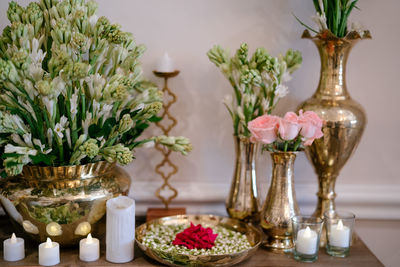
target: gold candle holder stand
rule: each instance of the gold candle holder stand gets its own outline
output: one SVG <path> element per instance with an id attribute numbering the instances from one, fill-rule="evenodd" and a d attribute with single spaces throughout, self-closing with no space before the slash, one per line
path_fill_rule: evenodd
<path id="1" fill-rule="evenodd" d="M 177 197 L 178 192 L 169 182 L 170 177 L 178 172 L 178 167 L 174 164 L 173 164 L 169 158 L 171 151 L 164 148 L 159 145 L 156 145 L 156 149 L 162 153 L 163 157 L 162 161 L 155 167 L 155 172 L 161 176 L 163 180 L 163 184 L 156 190 L 155 195 L 157 198 L 161 200 L 164 205 L 164 208 L 148 208 L 147 213 L 146 220 L 148 221 L 166 216 L 170 216 L 182 214 L 186 214 L 186 208 L 171 208 L 170 205 L 171 201 Z M 169 112 L 169 108 L 177 101 L 177 97 L 171 90 L 168 86 L 168 79 L 177 76 L 180 72 L 176 70 L 172 72 L 164 72 L 152 71 L 156 76 L 164 79 L 164 86 L 162 90 L 165 95 L 169 95 L 171 98 L 171 100 L 165 103 L 164 101 L 163 110 L 161 115 L 162 119 L 167 118 L 171 121 L 171 124 L 165 126 L 159 122 L 155 124 L 160 128 L 164 135 L 168 136 L 169 133 L 175 125 L 176 127 L 177 121 Z M 168 197 L 164 197 L 161 192 L 164 190 L 170 190 L 172 193 L 172 195 Z M 169 172 L 164 172 L 162 168 L 168 164 L 173 170 Z"/>

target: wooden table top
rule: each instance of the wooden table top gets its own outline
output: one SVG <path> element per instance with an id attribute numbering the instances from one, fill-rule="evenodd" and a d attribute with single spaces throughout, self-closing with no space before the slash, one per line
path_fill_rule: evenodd
<path id="1" fill-rule="evenodd" d="M 366 246 L 360 238 L 356 237 L 348 257 L 344 258 L 338 258 L 327 255 L 324 249 L 320 249 L 318 260 L 311 265 L 315 266 L 366 266 L 370 267 L 375 266 L 384 266 Z M 101 253 L 101 257 L 98 261 L 89 263 L 83 262 L 79 260 L 79 255 L 78 248 L 61 249 L 61 262 L 58 266 L 73 267 L 96 266 L 112 266 L 141 267 L 164 266 L 149 258 L 142 253 L 138 247 L 135 248 L 135 259 L 131 262 L 123 264 L 116 264 L 110 263 L 105 260 L 105 246 L 102 242 Z M 253 267 L 270 266 L 310 266 L 310 263 L 300 263 L 294 260 L 291 255 L 279 254 L 272 253 L 262 248 L 260 248 L 252 257 L 241 263 L 234 266 L 249 266 Z M 16 262 L 7 262 L 3 260 L 2 242 L 0 242 L 1 251 L 0 252 L 0 266 L 38 266 L 37 244 L 25 240 L 26 244 L 26 259 Z M 6 217 L 0 217 L 0 239 L 3 240 L 10 237 L 12 230 Z"/>

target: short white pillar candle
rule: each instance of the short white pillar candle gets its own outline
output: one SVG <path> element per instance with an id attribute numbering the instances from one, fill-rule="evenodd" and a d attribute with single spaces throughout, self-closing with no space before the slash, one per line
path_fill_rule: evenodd
<path id="1" fill-rule="evenodd" d="M 51 238 L 47 238 L 47 241 L 39 245 L 39 264 L 43 266 L 51 266 L 60 263 L 60 248 L 58 243 L 56 242 L 52 242 Z"/>
<path id="2" fill-rule="evenodd" d="M 88 238 L 81 239 L 80 242 L 79 254 L 80 260 L 88 262 L 95 261 L 99 259 L 100 253 L 100 246 L 99 239 L 95 238 L 92 238 L 91 234 L 89 233 L 87 237 Z"/>
<path id="3" fill-rule="evenodd" d="M 156 67 L 156 71 L 161 72 L 174 72 L 175 70 L 173 59 L 167 54 L 169 53 L 164 53 L 163 57 L 159 60 Z"/>
<path id="4" fill-rule="evenodd" d="M 314 230 L 311 230 L 307 225 L 306 229 L 302 229 L 298 231 L 297 236 L 297 238 L 295 244 L 296 248 L 295 248 L 297 252 L 308 255 L 312 255 L 316 253 L 317 252 L 318 242 L 317 243 L 318 235 Z"/>
<path id="5" fill-rule="evenodd" d="M 135 201 L 128 197 L 124 196 L 121 196 L 108 200 L 106 204 L 107 208 L 106 217 L 106 260 L 115 263 L 124 263 L 133 260 L 134 256 L 135 228 Z"/>
<path id="6" fill-rule="evenodd" d="M 350 246 L 350 228 L 344 225 L 343 224 L 342 220 L 339 220 L 337 224 L 332 225 L 331 228 L 329 238 L 329 245 L 337 247 L 341 247 L 345 248 Z"/>
<path id="7" fill-rule="evenodd" d="M 13 233 L 11 237 L 3 241 L 3 256 L 5 261 L 17 261 L 22 260 L 25 256 L 24 239 L 22 238 L 17 238 L 14 233 Z"/>

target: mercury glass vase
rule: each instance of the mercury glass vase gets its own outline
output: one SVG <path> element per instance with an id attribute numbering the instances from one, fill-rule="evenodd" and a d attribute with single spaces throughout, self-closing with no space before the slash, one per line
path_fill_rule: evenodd
<path id="1" fill-rule="evenodd" d="M 257 186 L 255 162 L 257 153 L 257 145 L 253 143 L 247 138 L 234 137 L 236 156 L 235 167 L 230 192 L 226 202 L 226 206 L 227 212 L 231 218 L 233 218 L 248 222 L 253 222 L 258 221 L 259 215 L 259 204 Z"/>
<path id="2" fill-rule="evenodd" d="M 274 252 L 288 252 L 293 250 L 294 246 L 292 239 L 292 235 L 293 231 L 291 217 L 299 215 L 299 208 L 297 203 L 294 185 L 294 163 L 298 152 L 272 152 L 271 155 L 273 167 L 270 187 L 265 201 L 263 205 L 260 217 L 260 225 L 266 235 L 266 239 L 263 245 L 268 249 Z"/>
<path id="3" fill-rule="evenodd" d="M 315 211 L 314 216 L 322 218 L 325 211 L 335 211 L 335 186 L 336 180 L 341 170 L 355 150 L 360 140 L 365 128 L 367 120 L 365 112 L 361 105 L 352 99 L 347 89 L 346 82 L 346 66 L 348 57 L 352 48 L 359 40 L 371 37 L 368 31 L 364 32 L 362 37 L 358 32 L 353 31 L 349 33 L 343 38 L 339 38 L 333 35 L 328 29 L 312 37 L 307 30 L 303 34 L 302 38 L 307 38 L 312 40 L 316 45 L 318 49 L 321 61 L 320 79 L 318 87 L 314 95 L 299 106 L 297 110 L 314 111 L 324 121 L 323 128 L 323 137 L 315 140 L 311 146 L 306 149 L 307 156 L 313 165 L 319 181 L 318 203 Z M 324 246 L 325 240 L 325 234 L 321 235 L 321 246 Z"/>
<path id="4" fill-rule="evenodd" d="M 129 193 L 130 177 L 123 169 L 104 161 L 99 162 L 81 165 L 54 167 L 24 166 L 23 172 L 18 176 L 6 178 L 0 181 L 0 198 L 2 206 L 9 217 L 16 230 L 38 242 L 44 242 L 48 237 L 63 246 L 75 245 L 90 232 L 97 237 L 104 229 L 99 225 L 106 212 L 106 201 L 116 196 Z"/>

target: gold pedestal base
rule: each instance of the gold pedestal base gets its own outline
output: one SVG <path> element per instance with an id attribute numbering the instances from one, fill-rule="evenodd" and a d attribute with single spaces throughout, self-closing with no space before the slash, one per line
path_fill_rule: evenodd
<path id="1" fill-rule="evenodd" d="M 276 238 L 272 237 L 267 237 L 265 241 L 262 243 L 263 247 L 272 252 L 277 253 L 287 253 L 292 252 L 294 248 L 294 244 L 291 238 L 285 239 Z"/>

